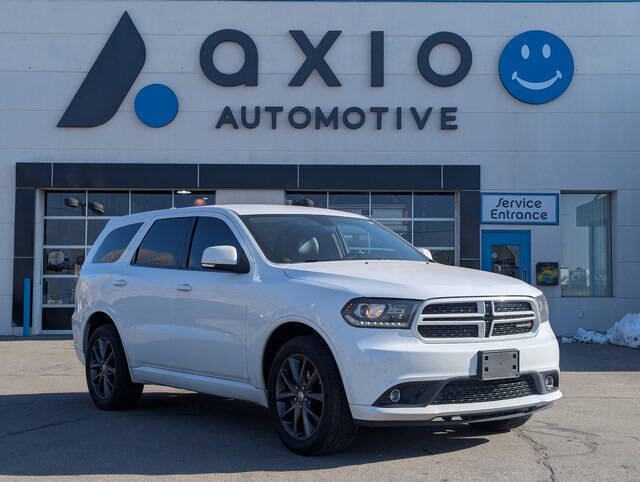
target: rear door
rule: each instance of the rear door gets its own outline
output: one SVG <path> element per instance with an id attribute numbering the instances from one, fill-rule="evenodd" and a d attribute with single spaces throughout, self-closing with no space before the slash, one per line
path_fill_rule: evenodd
<path id="1" fill-rule="evenodd" d="M 184 336 L 176 327 L 174 323 L 175 306 L 179 284 L 186 267 L 187 253 L 195 218 L 191 217 L 158 218 L 150 227 L 137 248 L 130 263 L 121 263 L 113 277 L 115 295 L 114 308 L 120 319 L 125 335 L 129 357 L 134 367 L 146 366 L 172 369 L 175 365 L 176 353 L 175 341 Z"/>

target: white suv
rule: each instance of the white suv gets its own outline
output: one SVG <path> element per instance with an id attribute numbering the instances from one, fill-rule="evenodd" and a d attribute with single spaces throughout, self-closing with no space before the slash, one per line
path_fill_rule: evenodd
<path id="1" fill-rule="evenodd" d="M 306 454 L 328 453 L 347 447 L 359 424 L 469 423 L 488 430 L 502 431 L 522 425 L 532 414 L 560 398 L 558 344 L 550 326 L 547 302 L 540 291 L 525 283 L 502 275 L 442 265 L 386 228 L 365 217 L 331 210 L 292 206 L 239 205 L 175 209 L 138 214 L 111 220 L 88 254 L 77 285 L 73 329 L 76 351 L 85 366 L 89 393 L 99 409 L 114 410 L 133 406 L 139 400 L 144 384 L 165 385 L 254 402 L 267 407 L 280 438 L 294 452 Z"/>

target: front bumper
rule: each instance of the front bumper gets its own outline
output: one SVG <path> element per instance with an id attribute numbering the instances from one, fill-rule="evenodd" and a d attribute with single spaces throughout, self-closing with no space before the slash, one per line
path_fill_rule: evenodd
<path id="1" fill-rule="evenodd" d="M 438 423 L 451 421 L 456 422 L 479 421 L 508 418 L 527 415 L 548 407 L 553 402 L 562 397 L 561 391 L 557 390 L 548 394 L 542 395 L 535 395 L 519 398 L 499 401 L 441 405 L 434 405 L 422 407 L 410 407 L 402 408 L 380 407 L 350 404 L 352 416 L 357 422 L 403 422 L 408 423 L 438 420 Z"/>
<path id="2" fill-rule="evenodd" d="M 341 346 L 340 367 L 353 418 L 360 422 L 412 422 L 429 421 L 440 418 L 485 416 L 507 418 L 511 416 L 518 416 L 544 408 L 562 396 L 560 390 L 516 398 L 494 401 L 416 406 L 374 406 L 379 397 L 390 388 L 408 382 L 442 381 L 459 378 L 469 378 L 477 376 L 478 352 L 486 350 L 518 349 L 520 356 L 520 373 L 559 372 L 559 351 L 557 341 L 549 323 L 542 323 L 535 336 L 506 339 L 489 338 L 467 343 L 424 343 L 407 330 L 388 331 L 353 328 L 361 338 L 350 344 Z"/>

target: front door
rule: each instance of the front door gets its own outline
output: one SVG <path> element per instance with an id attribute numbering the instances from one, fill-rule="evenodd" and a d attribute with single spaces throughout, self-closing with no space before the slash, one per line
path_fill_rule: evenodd
<path id="1" fill-rule="evenodd" d="M 247 380 L 245 344 L 245 309 L 248 292 L 252 280 L 245 251 L 238 241 L 238 237 L 221 217 L 211 216 L 201 216 L 197 219 L 185 270 L 181 272 L 182 278 L 176 303 L 174 327 L 182 335 L 174 342 L 175 364 L 175 369 L 203 375 L 233 380 Z M 207 247 L 229 245 L 236 247 L 238 254 L 238 265 L 231 267 L 222 266 L 204 270 L 201 265 L 202 254 Z"/>
<path id="2" fill-rule="evenodd" d="M 493 272 L 520 279 L 526 282 L 531 282 L 531 271 L 530 230 L 484 230 L 482 233 L 482 270 Z"/>

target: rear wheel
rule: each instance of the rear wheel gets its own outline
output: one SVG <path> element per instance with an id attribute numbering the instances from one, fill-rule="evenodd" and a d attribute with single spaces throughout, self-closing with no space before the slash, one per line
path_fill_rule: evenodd
<path id="1" fill-rule="evenodd" d="M 90 337 L 85 358 L 85 370 L 87 383 L 90 395 L 93 401 L 101 410 L 117 410 L 130 408 L 136 405 L 142 393 L 143 384 L 132 383 L 123 347 L 114 325 L 102 325 Z"/>
<path id="2" fill-rule="evenodd" d="M 277 353 L 271 365 L 268 388 L 269 411 L 280 438 L 289 449 L 302 455 L 314 455 L 327 454 L 345 449 L 353 439 L 356 430 L 342 385 L 339 372 L 332 355 L 321 340 L 315 336 L 301 336 L 288 341 Z"/>
<path id="3" fill-rule="evenodd" d="M 489 432 L 507 432 L 511 430 L 519 427 L 525 424 L 531 417 L 531 415 L 527 415 L 529 416 L 524 416 L 511 418 L 507 419 L 490 421 L 484 422 L 470 423 L 470 425 L 481 430 Z"/>

